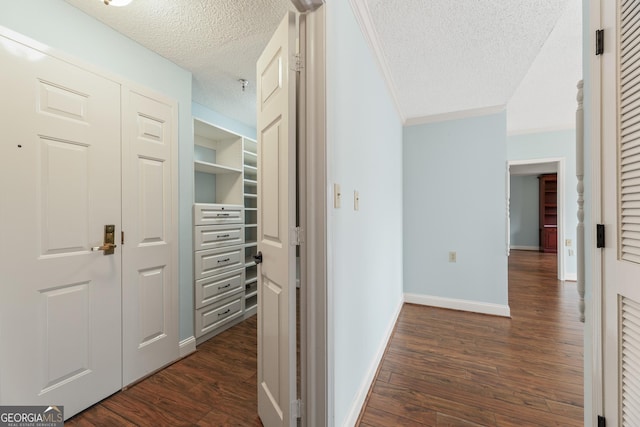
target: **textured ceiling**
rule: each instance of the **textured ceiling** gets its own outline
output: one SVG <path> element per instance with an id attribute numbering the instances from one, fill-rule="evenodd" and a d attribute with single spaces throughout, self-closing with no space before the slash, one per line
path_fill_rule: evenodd
<path id="1" fill-rule="evenodd" d="M 408 123 L 418 123 L 425 117 L 453 112 L 478 109 L 507 104 L 543 46 L 566 7 L 569 0 L 406 0 L 400 1 L 378 0 L 351 0 L 364 22 L 369 21 L 369 36 L 391 86 L 403 119 Z"/>
<path id="2" fill-rule="evenodd" d="M 522 82 L 507 105 L 507 128 L 510 133 L 516 133 L 575 128 L 575 113 L 577 106 L 577 83 L 582 77 L 582 11 L 579 1 L 571 1 L 550 35 L 542 50 L 533 63 Z"/>
<path id="3" fill-rule="evenodd" d="M 575 85 L 580 76 L 580 0 L 350 0 L 381 65 L 402 118 L 407 124 L 418 123 L 440 114 L 508 105 L 508 128 L 510 132 L 569 127 L 573 121 L 575 109 Z M 193 73 L 193 101 L 255 128 L 255 62 L 286 11 L 293 9 L 289 0 L 135 0 L 127 7 L 106 7 L 100 0 L 65 0 L 69 3 L 180 66 Z M 249 80 L 249 85 L 244 93 L 239 82 L 241 78 Z"/>
<path id="4" fill-rule="evenodd" d="M 106 6 L 99 0 L 65 0 L 80 9 L 133 40 L 193 73 L 193 100 L 218 112 L 255 128 L 256 101 L 255 63 L 270 37 L 290 6 L 290 0 L 135 0 L 126 7 Z M 247 79 L 249 84 L 245 91 L 241 90 L 239 79 Z"/>

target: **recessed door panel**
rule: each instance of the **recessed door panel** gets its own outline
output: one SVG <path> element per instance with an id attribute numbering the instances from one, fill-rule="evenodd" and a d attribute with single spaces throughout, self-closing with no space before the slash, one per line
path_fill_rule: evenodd
<path id="1" fill-rule="evenodd" d="M 4 137 L 0 149 L 0 182 L 4 183 L 0 205 L 0 234 L 6 244 L 0 245 L 0 270 L 3 276 L 0 297 L 0 405 L 63 405 L 67 417 L 97 402 L 121 388 L 121 276 L 120 247 L 116 247 L 114 255 L 104 255 L 102 250 L 90 251 L 104 243 L 104 225 L 114 224 L 119 233 L 121 216 L 120 147 L 120 86 L 116 83 L 3 37 L 0 49 L 3 76 L 0 80 L 0 128 Z"/>

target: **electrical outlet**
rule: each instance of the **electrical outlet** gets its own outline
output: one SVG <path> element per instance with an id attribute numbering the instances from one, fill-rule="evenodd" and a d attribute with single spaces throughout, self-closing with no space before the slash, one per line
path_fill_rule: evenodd
<path id="1" fill-rule="evenodd" d="M 340 185 L 338 184 L 334 184 L 334 208 L 336 208 L 336 209 L 341 207 L 341 194 Z"/>
<path id="2" fill-rule="evenodd" d="M 449 251 L 449 262 L 453 263 L 457 262 L 457 253 L 455 251 L 451 251 L 450 253 Z"/>
<path id="3" fill-rule="evenodd" d="M 359 210 L 359 192 L 356 190 L 354 190 L 354 210 L 357 211 Z"/>
<path id="4" fill-rule="evenodd" d="M 572 246 L 572 240 L 570 239 L 566 239 L 565 242 L 565 246 L 570 247 Z"/>

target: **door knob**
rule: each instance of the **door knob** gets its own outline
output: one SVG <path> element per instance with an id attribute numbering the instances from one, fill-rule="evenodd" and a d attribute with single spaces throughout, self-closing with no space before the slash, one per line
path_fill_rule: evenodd
<path id="1" fill-rule="evenodd" d="M 115 225 L 104 225 L 104 244 L 101 246 L 92 247 L 90 251 L 97 251 L 102 250 L 104 253 L 104 255 L 110 255 L 114 254 L 114 249 L 118 246 L 114 244 L 115 238 Z"/>
<path id="2" fill-rule="evenodd" d="M 263 261 L 263 256 L 261 251 L 260 251 L 255 255 L 253 257 L 254 259 L 256 264 L 261 264 Z"/>

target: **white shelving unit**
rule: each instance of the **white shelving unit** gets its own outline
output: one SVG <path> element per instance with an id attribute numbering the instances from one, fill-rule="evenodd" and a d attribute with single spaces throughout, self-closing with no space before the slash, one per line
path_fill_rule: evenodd
<path id="1" fill-rule="evenodd" d="M 256 142 L 220 128 L 194 117 L 194 222 L 195 332 L 197 345 L 256 313 L 257 309 L 257 268 L 253 257 L 257 252 L 257 146 Z"/>
<path id="2" fill-rule="evenodd" d="M 257 266 L 254 261 L 253 257 L 257 252 L 257 186 L 258 174 L 257 151 L 257 142 L 246 138 L 243 141 L 243 188 L 245 215 L 245 286 L 245 318 L 257 313 Z"/>

